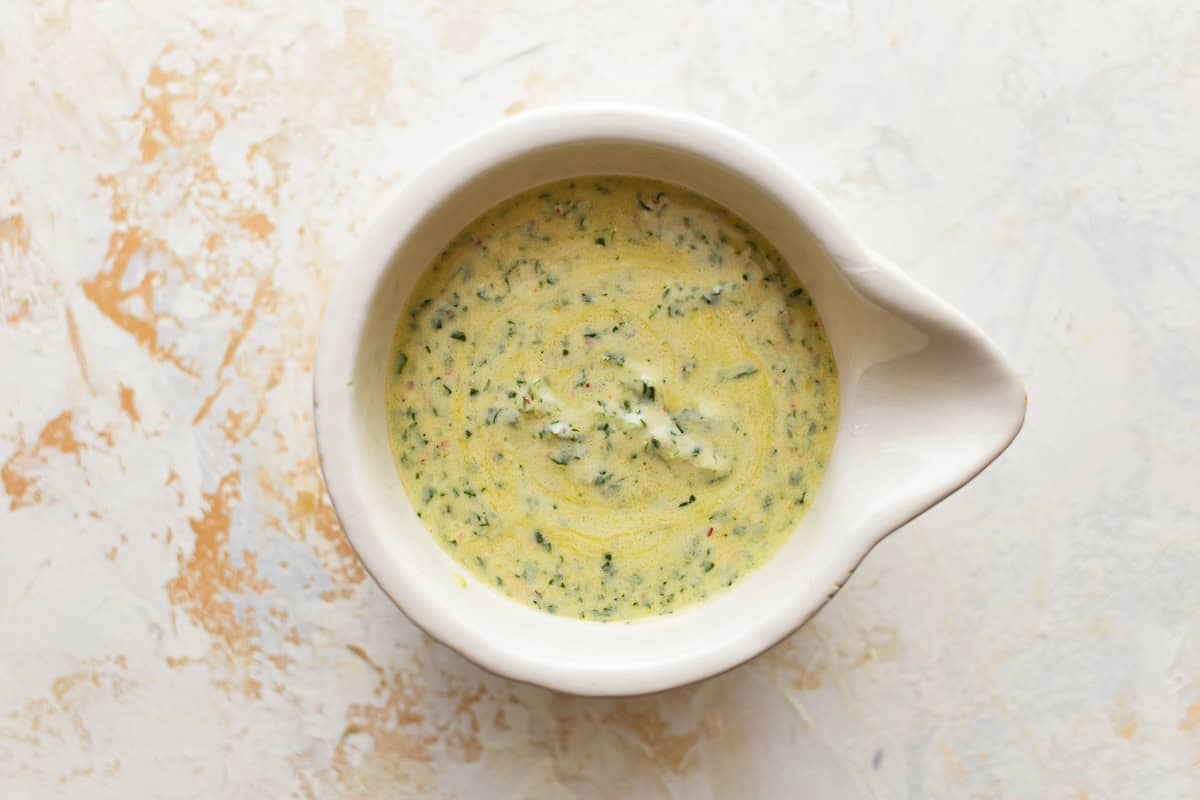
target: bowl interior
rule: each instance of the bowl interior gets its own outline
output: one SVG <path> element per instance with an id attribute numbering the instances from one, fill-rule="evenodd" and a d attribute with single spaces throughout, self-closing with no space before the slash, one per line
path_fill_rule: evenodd
<path id="1" fill-rule="evenodd" d="M 330 357 L 323 342 L 317 377 L 318 423 L 327 482 L 347 534 L 376 579 L 419 626 L 482 665 L 508 676 L 582 693 L 633 693 L 658 690 L 712 675 L 758 653 L 798 626 L 832 594 L 875 541 L 967 480 L 1008 443 L 1014 397 L 1012 375 L 977 330 L 842 232 L 841 224 L 809 188 L 768 158 L 744 158 L 734 169 L 719 140 L 707 147 L 694 130 L 672 142 L 668 131 L 644 135 L 576 137 L 513 137 L 466 150 L 410 184 L 374 225 L 351 269 L 361 272 L 330 304 L 350 311 L 331 310 L 322 335 L 339 339 Z M 843 406 L 839 434 L 823 484 L 796 532 L 773 559 L 721 595 L 675 613 L 630 624 L 586 622 L 555 617 L 514 602 L 484 586 L 443 551 L 420 523 L 395 470 L 387 438 L 384 399 L 392 336 L 414 282 L 446 242 L 482 212 L 516 193 L 557 179 L 598 174 L 635 174 L 679 184 L 725 205 L 761 231 L 789 262 L 818 305 L 838 362 Z"/>

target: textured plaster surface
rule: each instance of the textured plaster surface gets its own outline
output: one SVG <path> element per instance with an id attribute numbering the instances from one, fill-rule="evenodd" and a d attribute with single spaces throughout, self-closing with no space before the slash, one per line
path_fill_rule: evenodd
<path id="1" fill-rule="evenodd" d="M 0 3 L 0 797 L 50 797 L 1011 798 L 1200 797 L 1200 18 L 1193 3 L 996 2 L 618 3 L 200 3 L 119 1 Z M 1030 388 L 1029 422 L 1013 448 L 968 488 L 886 540 L 811 624 L 754 663 L 700 685 L 636 700 L 578 700 L 491 677 L 417 632 L 368 578 L 344 540 L 318 477 L 310 404 L 310 369 L 322 307 L 351 247 L 383 197 L 448 142 L 522 110 L 585 98 L 636 101 L 700 113 L 734 125 L 775 149 L 823 189 L 867 241 L 978 321 L 1017 362 Z"/>

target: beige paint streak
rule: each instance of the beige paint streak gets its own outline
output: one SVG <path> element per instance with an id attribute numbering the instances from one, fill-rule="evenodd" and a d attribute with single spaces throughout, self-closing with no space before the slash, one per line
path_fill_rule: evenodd
<path id="1" fill-rule="evenodd" d="M 65 311 L 67 328 L 69 339 L 84 381 L 90 391 L 94 392 L 89 373 L 87 361 L 80 339 L 78 326 L 74 315 L 70 307 L 66 306 Z"/>
<path id="2" fill-rule="evenodd" d="M 30 246 L 30 232 L 25 222 L 23 215 L 16 213 L 0 220 L 0 252 L 7 248 L 13 255 L 20 256 L 27 254 Z"/>

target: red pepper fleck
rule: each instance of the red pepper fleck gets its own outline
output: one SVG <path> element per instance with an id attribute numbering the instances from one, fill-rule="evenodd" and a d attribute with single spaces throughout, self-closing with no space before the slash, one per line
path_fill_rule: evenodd
<path id="1" fill-rule="evenodd" d="M 586 389 L 590 389 L 591 388 L 590 383 L 585 383 L 585 387 Z"/>
<path id="2" fill-rule="evenodd" d="M 533 593 L 539 596 L 543 595 L 541 591 L 537 589 L 533 589 Z"/>
<path id="3" fill-rule="evenodd" d="M 707 532 L 706 537 L 711 537 L 714 531 L 714 528 L 710 527 Z"/>

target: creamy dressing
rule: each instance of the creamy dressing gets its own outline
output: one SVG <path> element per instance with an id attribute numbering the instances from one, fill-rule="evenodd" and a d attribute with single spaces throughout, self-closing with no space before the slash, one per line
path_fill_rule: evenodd
<path id="1" fill-rule="evenodd" d="M 620 620 L 671 612 L 731 585 L 774 554 L 796 526 L 818 489 L 839 421 L 836 366 L 818 314 L 806 291 L 772 246 L 732 213 L 680 187 L 637 178 L 599 177 L 554 183 L 520 195 L 478 218 L 441 253 L 418 283 L 395 335 L 387 401 L 389 438 L 404 488 L 428 530 L 455 559 L 496 590 L 550 613 L 593 620 Z"/>

